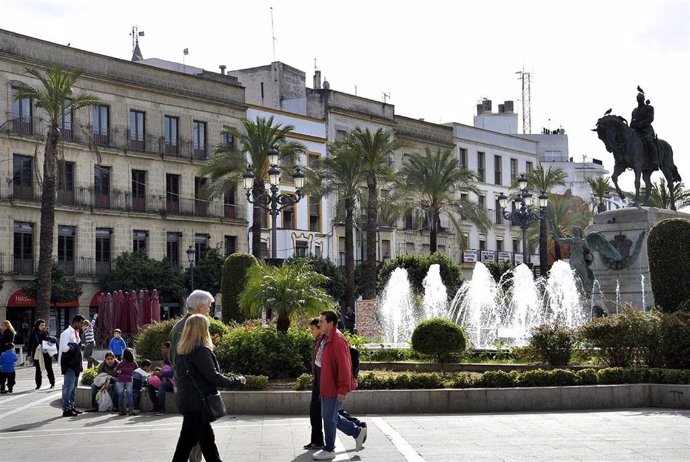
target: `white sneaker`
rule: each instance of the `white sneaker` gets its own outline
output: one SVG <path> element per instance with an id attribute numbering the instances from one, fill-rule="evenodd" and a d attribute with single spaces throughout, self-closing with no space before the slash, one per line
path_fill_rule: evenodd
<path id="1" fill-rule="evenodd" d="M 316 460 L 330 460 L 335 459 L 335 451 L 332 451 L 320 450 L 313 454 L 313 459 Z"/>
<path id="2" fill-rule="evenodd" d="M 367 427 L 360 427 L 361 429 L 359 434 L 355 439 L 356 445 L 356 449 L 357 451 L 361 450 L 365 441 L 367 437 Z"/>

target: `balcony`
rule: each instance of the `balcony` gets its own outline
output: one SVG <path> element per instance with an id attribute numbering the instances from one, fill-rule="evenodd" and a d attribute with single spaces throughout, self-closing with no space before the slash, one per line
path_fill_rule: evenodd
<path id="1" fill-rule="evenodd" d="M 18 275 L 26 275 L 30 276 L 34 275 L 34 269 L 36 266 L 32 254 L 27 256 L 12 256 L 13 266 L 12 273 Z"/>
<path id="2" fill-rule="evenodd" d="M 76 266 L 73 257 L 71 258 L 73 259 L 64 259 L 66 260 L 60 259 L 58 260 L 58 264 L 64 271 L 66 275 L 71 276 L 75 275 Z"/>

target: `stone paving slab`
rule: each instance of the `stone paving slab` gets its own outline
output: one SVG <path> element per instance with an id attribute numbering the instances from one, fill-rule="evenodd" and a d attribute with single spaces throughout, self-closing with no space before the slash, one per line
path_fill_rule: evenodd
<path id="1" fill-rule="evenodd" d="M 527 413 L 506 413 L 386 415 L 359 416 L 369 424 L 367 447 L 356 453 L 353 438 L 339 434 L 336 460 L 367 462 L 539 461 L 690 461 L 690 410 L 644 408 L 597 412 L 570 411 Z M 19 381 L 14 394 L 0 395 L 0 461 L 71 461 L 77 460 L 158 461 L 170 461 L 183 418 L 176 414 L 157 415 L 146 413 L 129 417 L 121 417 L 113 413 L 86 414 L 71 418 L 61 418 L 59 389 L 33 391 L 33 370 L 26 368 L 19 371 Z M 302 449 L 309 436 L 309 421 L 307 417 L 263 416 L 230 416 L 213 423 L 222 460 L 242 462 L 271 461 L 311 461 L 311 453 Z"/>

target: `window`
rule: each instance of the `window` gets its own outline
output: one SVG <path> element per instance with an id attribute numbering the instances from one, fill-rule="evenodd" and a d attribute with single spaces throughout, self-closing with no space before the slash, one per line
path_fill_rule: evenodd
<path id="1" fill-rule="evenodd" d="M 179 119 L 176 117 L 168 116 L 164 116 L 164 154 L 171 154 L 176 155 L 180 152 L 178 150 L 179 140 L 179 132 L 178 134 Z"/>
<path id="2" fill-rule="evenodd" d="M 111 251 L 111 239 L 112 229 L 108 228 L 96 228 L 96 238 L 95 243 L 96 247 L 95 251 L 96 269 L 96 275 L 105 275 L 111 273 L 111 262 L 112 258 Z"/>
<path id="3" fill-rule="evenodd" d="M 180 176 L 173 174 L 166 174 L 166 209 L 167 213 L 179 213 L 180 191 Z"/>
<path id="4" fill-rule="evenodd" d="M 502 157 L 498 155 L 494 155 L 494 162 L 495 184 L 497 185 L 502 185 Z"/>
<path id="5" fill-rule="evenodd" d="M 75 162 L 63 162 L 58 164 L 59 168 L 58 172 L 57 193 L 57 202 L 66 205 L 74 205 L 75 203 L 74 183 L 75 173 Z"/>
<path id="6" fill-rule="evenodd" d="M 344 130 L 336 130 L 336 135 L 335 139 L 338 140 L 344 140 L 347 136 L 347 132 Z"/>
<path id="7" fill-rule="evenodd" d="M 499 252 L 503 251 L 503 240 L 501 239 L 497 239 L 496 242 L 496 251 Z"/>
<path id="8" fill-rule="evenodd" d="M 207 159 L 206 144 L 206 130 L 207 124 L 204 122 L 194 120 L 192 133 L 193 137 L 193 142 L 194 158 L 199 159 Z"/>
<path id="9" fill-rule="evenodd" d="M 179 256 L 179 244 L 181 233 L 175 232 L 167 232 L 166 243 L 166 258 L 169 262 L 179 268 L 180 261 Z"/>
<path id="10" fill-rule="evenodd" d="M 482 182 L 485 182 L 486 178 L 485 177 L 485 153 L 483 152 L 478 152 L 477 155 L 478 165 L 477 170 L 478 180 Z"/>
<path id="11" fill-rule="evenodd" d="M 146 209 L 146 171 L 138 170 L 132 170 L 132 210 L 144 212 Z"/>
<path id="12" fill-rule="evenodd" d="M 460 198 L 461 203 L 466 203 L 469 201 L 469 197 L 468 193 L 461 193 Z M 467 219 L 465 214 L 461 213 L 460 215 L 460 219 L 462 220 L 466 220 Z"/>
<path id="13" fill-rule="evenodd" d="M 484 195 L 479 195 L 478 198 L 478 205 L 480 209 L 485 210 L 486 210 L 486 196 Z"/>
<path id="14" fill-rule="evenodd" d="M 110 184 L 111 166 L 106 166 L 94 165 L 94 207 L 109 208 L 110 206 Z"/>
<path id="15" fill-rule="evenodd" d="M 411 242 L 407 242 L 405 246 L 405 248 L 406 254 L 410 254 L 411 255 L 415 254 L 415 243 Z"/>
<path id="16" fill-rule="evenodd" d="M 58 228 L 58 264 L 62 267 L 66 274 L 71 275 L 75 274 L 75 236 L 76 234 L 75 227 L 71 226 L 64 226 L 60 225 Z"/>
<path id="17" fill-rule="evenodd" d="M 94 144 L 101 146 L 109 146 L 109 107 L 105 105 L 94 105 L 92 108 L 92 133 Z"/>
<path id="18" fill-rule="evenodd" d="M 142 230 L 133 230 L 133 240 L 132 253 L 141 252 L 144 254 L 147 254 L 147 245 L 148 231 Z"/>
<path id="19" fill-rule="evenodd" d="M 526 162 L 526 173 L 528 174 L 532 172 L 533 170 L 533 162 Z"/>
<path id="20" fill-rule="evenodd" d="M 72 129 L 73 118 L 72 101 L 69 99 L 64 99 L 63 104 L 62 113 L 58 125 L 60 130 L 60 134 L 63 140 L 71 141 L 74 139 Z"/>
<path id="21" fill-rule="evenodd" d="M 486 249 L 486 241 L 480 239 L 479 242 L 479 251 L 485 251 Z"/>
<path id="22" fill-rule="evenodd" d="M 320 244 L 315 244 L 314 247 L 314 256 L 317 258 L 322 258 L 322 248 Z"/>
<path id="23" fill-rule="evenodd" d="M 346 254 L 346 252 L 345 237 L 339 237 L 338 239 L 339 261 L 339 265 L 341 266 L 345 266 Z"/>
<path id="24" fill-rule="evenodd" d="M 414 221 L 413 212 L 409 210 L 405 212 L 404 217 L 404 229 L 409 230 L 413 229 L 414 225 Z"/>
<path id="25" fill-rule="evenodd" d="M 32 103 L 31 99 L 27 97 L 19 99 L 15 99 L 15 96 L 19 93 L 19 88 L 15 87 L 12 87 L 11 92 L 11 101 L 12 99 L 11 108 L 11 129 L 15 132 L 25 134 L 30 134 L 33 132 L 32 127 Z"/>
<path id="26" fill-rule="evenodd" d="M 141 151 L 145 151 L 145 112 L 134 110 L 130 110 L 129 132 L 128 143 L 128 147 L 131 149 Z"/>
<path id="27" fill-rule="evenodd" d="M 314 196 L 308 196 L 309 218 L 309 231 L 317 232 L 321 232 L 321 202 L 320 197 Z"/>
<path id="28" fill-rule="evenodd" d="M 423 243 L 422 246 L 422 254 L 429 254 L 430 252 L 430 244 L 426 243 Z"/>
<path id="29" fill-rule="evenodd" d="M 513 253 L 517 254 L 518 252 L 519 254 L 519 240 L 517 239 L 513 239 L 512 242 Z"/>
<path id="30" fill-rule="evenodd" d="M 18 199 L 33 200 L 33 157 L 15 154 L 13 156 L 13 166 L 12 193 L 13 197 Z"/>
<path id="31" fill-rule="evenodd" d="M 308 254 L 308 242 L 303 240 L 297 240 L 295 246 L 295 255 L 299 257 L 306 257 Z"/>
<path id="32" fill-rule="evenodd" d="M 264 241 L 260 241 L 260 256 L 263 260 L 270 257 L 268 245 L 268 242 Z"/>
<path id="33" fill-rule="evenodd" d="M 204 198 L 203 191 L 206 184 L 206 178 L 199 177 L 195 177 L 194 182 L 194 195 L 195 199 L 194 204 L 194 214 L 197 216 L 207 216 L 207 211 L 208 201 Z"/>
<path id="34" fill-rule="evenodd" d="M 296 229 L 296 217 L 295 208 L 294 204 L 292 204 L 287 206 L 282 210 L 281 215 L 281 225 L 283 229 Z"/>
<path id="35" fill-rule="evenodd" d="M 297 165 L 297 160 L 295 154 L 289 154 L 281 157 L 280 161 L 281 169 L 281 174 L 280 178 L 282 182 L 286 182 L 290 183 L 294 182 L 293 174 L 295 170 L 295 166 Z"/>
<path id="36" fill-rule="evenodd" d="M 195 252 L 196 250 L 195 258 L 195 262 L 198 263 L 200 259 L 204 256 L 209 247 L 210 236 L 207 234 L 195 234 Z"/>
<path id="37" fill-rule="evenodd" d="M 468 167 L 468 161 L 467 156 L 468 152 L 466 148 L 459 148 L 459 160 L 460 168 L 463 169 L 467 169 Z"/>
<path id="38" fill-rule="evenodd" d="M 386 239 L 385 239 L 381 241 L 381 256 L 383 261 L 387 261 L 390 259 L 391 255 L 391 241 Z"/>
<path id="39" fill-rule="evenodd" d="M 510 161 L 510 178 L 511 184 L 515 182 L 517 179 L 518 162 L 517 159 L 511 158 Z"/>
<path id="40" fill-rule="evenodd" d="M 33 236 L 34 224 L 25 222 L 14 222 L 13 272 L 18 274 L 31 275 L 34 273 L 33 251 Z"/>
<path id="41" fill-rule="evenodd" d="M 226 146 L 231 146 L 235 144 L 235 139 L 233 134 L 227 131 L 223 131 L 222 134 L 222 144 Z"/>
<path id="42" fill-rule="evenodd" d="M 495 223 L 498 224 L 503 224 L 503 218 L 502 211 L 498 198 L 496 198 L 495 203 Z"/>
<path id="43" fill-rule="evenodd" d="M 227 256 L 233 254 L 237 252 L 237 236 L 231 236 L 227 235 L 224 237 L 225 251 L 225 255 Z"/>
<path id="44" fill-rule="evenodd" d="M 224 193 L 224 217 L 227 218 L 233 219 L 237 218 L 236 191 L 234 190 L 229 190 Z"/>

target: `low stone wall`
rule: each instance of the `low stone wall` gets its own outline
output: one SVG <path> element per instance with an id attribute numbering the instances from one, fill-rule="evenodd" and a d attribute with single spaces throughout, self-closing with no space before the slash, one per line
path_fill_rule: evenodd
<path id="1" fill-rule="evenodd" d="M 406 390 L 359 390 L 348 395 L 346 406 L 349 411 L 357 415 L 375 414 L 458 413 L 485 412 L 536 412 L 560 410 L 615 409 L 623 408 L 656 407 L 690 409 L 690 385 L 634 384 L 560 387 Z M 222 391 L 228 414 L 241 415 L 308 415 L 311 391 Z M 77 406 L 90 408 L 90 390 L 86 387 L 80 387 L 77 391 Z M 169 393 L 166 405 L 168 412 L 176 412 L 173 393 Z M 143 396 L 144 409 L 151 409 L 147 397 Z"/>

